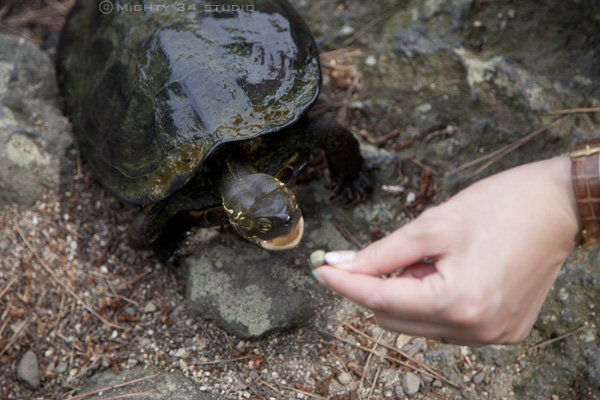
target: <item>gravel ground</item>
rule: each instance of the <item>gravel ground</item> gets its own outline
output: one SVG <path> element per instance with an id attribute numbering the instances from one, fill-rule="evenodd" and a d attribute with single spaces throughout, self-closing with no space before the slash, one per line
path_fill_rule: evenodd
<path id="1" fill-rule="evenodd" d="M 415 382 L 429 386 L 414 398 L 455 398 L 448 383 L 424 375 L 412 383 L 401 381 L 412 368 L 400 365 L 388 359 L 399 357 L 401 347 L 416 357 L 409 365 L 418 368 L 425 350 L 436 343 L 416 338 L 406 347 L 411 338 L 380 330 L 370 313 L 343 301 L 333 310 L 326 310 L 314 326 L 255 341 L 242 341 L 225 333 L 211 323 L 191 317 L 186 313 L 181 286 L 174 271 L 159 264 L 151 253 L 130 250 L 124 242 L 124 234 L 134 210 L 121 204 L 95 183 L 89 174 L 80 174 L 76 172 L 63 194 L 49 193 L 32 208 L 20 210 L 15 206 L 7 206 L 0 215 L 0 397 L 4 399 L 46 398 L 67 398 L 94 372 L 107 369 L 118 371 L 140 365 L 149 366 L 149 374 L 156 368 L 181 371 L 194 379 L 207 391 L 228 398 L 344 398 L 395 398 L 402 387 L 414 390 Z M 16 380 L 17 366 L 26 349 L 37 353 L 42 374 L 42 386 L 36 391 L 31 391 Z M 457 360 L 457 368 L 464 369 L 470 362 Z M 470 378 L 473 370 L 467 370 L 464 376 Z M 74 149 L 69 156 L 76 158 L 77 153 Z M 369 356 L 371 351 L 382 355 Z"/>
<path id="2" fill-rule="evenodd" d="M 67 399 L 74 395 L 90 376 L 99 371 L 112 370 L 116 372 L 140 366 L 148 366 L 148 376 L 159 370 L 179 371 L 193 378 L 203 390 L 221 399 L 393 399 L 409 396 L 414 399 L 512 398 L 512 377 L 525 358 L 517 358 L 514 364 L 502 370 L 480 362 L 470 348 L 441 345 L 435 341 L 395 334 L 379 328 L 370 312 L 339 298 L 332 309 L 325 309 L 312 326 L 253 341 L 244 341 L 227 334 L 212 323 L 188 315 L 184 302 L 184 288 L 175 271 L 160 264 L 150 252 L 132 251 L 125 243 L 125 232 L 136 210 L 119 202 L 97 184 L 73 148 L 67 156 L 73 166 L 60 193 L 47 192 L 41 201 L 26 210 L 11 204 L 0 211 L 0 399 Z M 17 370 L 23 355 L 30 350 L 36 354 L 41 372 L 41 386 L 33 391 L 17 380 Z M 343 99 L 355 76 L 350 69 L 332 69 L 326 82 L 335 87 L 326 90 L 333 103 Z M 60 25 L 45 25 L 46 29 L 19 29 L 19 20 L 5 30 L 24 35 L 39 44 L 39 38 Z M 444 362 L 445 378 L 425 364 L 427 354 L 441 354 L 451 354 Z M 30 1 L 36 6 L 57 8 L 58 1 Z"/>

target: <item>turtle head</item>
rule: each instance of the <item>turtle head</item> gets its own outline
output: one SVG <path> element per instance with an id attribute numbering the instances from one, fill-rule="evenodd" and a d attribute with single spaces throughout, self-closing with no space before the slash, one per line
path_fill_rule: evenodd
<path id="1" fill-rule="evenodd" d="M 284 250 L 294 248 L 300 241 L 303 234 L 303 218 L 294 193 L 284 184 L 269 174 L 253 173 L 229 183 L 222 193 L 224 207 L 231 224 L 238 233 L 248 240 L 268 250 Z"/>

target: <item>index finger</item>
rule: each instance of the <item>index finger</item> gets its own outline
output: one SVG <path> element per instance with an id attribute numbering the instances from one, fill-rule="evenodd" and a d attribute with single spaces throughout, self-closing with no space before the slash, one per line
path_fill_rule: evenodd
<path id="1" fill-rule="evenodd" d="M 440 300 L 443 296 L 444 281 L 442 276 L 436 273 L 429 275 L 422 279 L 414 278 L 396 278 L 384 279 L 358 273 L 352 273 L 342 269 L 323 266 L 314 270 L 315 277 L 323 284 L 331 288 L 338 293 L 357 303 L 375 311 L 392 311 L 400 318 L 424 318 L 431 317 L 440 306 Z"/>
<path id="2" fill-rule="evenodd" d="M 447 229 L 449 225 L 439 213 L 425 212 L 421 216 L 385 237 L 356 252 L 341 251 L 327 253 L 325 259 L 328 265 L 349 271 L 372 275 L 380 275 L 396 271 L 416 263 L 426 258 L 437 258 L 444 253 L 448 247 L 448 241 L 452 236 L 452 232 Z"/>

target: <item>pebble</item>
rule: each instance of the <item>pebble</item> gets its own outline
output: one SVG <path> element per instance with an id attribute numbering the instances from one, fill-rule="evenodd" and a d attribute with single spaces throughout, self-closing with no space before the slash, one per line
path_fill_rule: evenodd
<path id="1" fill-rule="evenodd" d="M 394 391 L 396 398 L 400 398 L 400 399 L 405 397 L 405 394 L 403 389 L 401 385 L 398 385 L 394 387 Z"/>
<path id="2" fill-rule="evenodd" d="M 407 396 L 411 396 L 417 393 L 419 390 L 421 382 L 420 378 L 416 375 L 410 372 L 407 372 L 403 379 L 402 385 L 404 392 Z"/>
<path id="3" fill-rule="evenodd" d="M 60 374 L 62 374 L 66 372 L 68 368 L 68 364 L 65 362 L 59 362 L 58 366 L 56 368 L 56 372 Z"/>
<path id="4" fill-rule="evenodd" d="M 348 385 L 352 380 L 352 379 L 349 373 L 345 372 L 341 372 L 337 378 L 338 382 L 344 386 Z"/>
<path id="5" fill-rule="evenodd" d="M 110 358 L 105 356 L 105 357 L 102 358 L 101 363 L 102 367 L 105 369 L 110 368 L 108 367 L 112 366 L 112 362 Z"/>
<path id="6" fill-rule="evenodd" d="M 324 264 L 325 260 L 325 254 L 326 254 L 324 250 L 315 250 L 310 256 L 310 262 L 313 268 L 316 268 Z"/>
<path id="7" fill-rule="evenodd" d="M 145 305 L 144 310 L 143 308 L 144 313 L 153 313 L 157 311 L 157 307 L 154 303 L 150 301 Z"/>
<path id="8" fill-rule="evenodd" d="M 480 372 L 473 377 L 472 382 L 476 385 L 477 385 L 481 384 L 484 380 L 486 376 L 487 375 L 483 372 Z"/>
<path id="9" fill-rule="evenodd" d="M 31 350 L 25 353 L 18 366 L 17 373 L 17 379 L 31 389 L 36 390 L 40 385 L 40 372 L 38 360 L 37 355 Z"/>

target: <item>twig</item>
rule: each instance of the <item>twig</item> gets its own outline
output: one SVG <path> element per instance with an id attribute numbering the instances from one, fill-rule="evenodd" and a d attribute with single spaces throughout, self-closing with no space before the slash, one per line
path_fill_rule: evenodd
<path id="1" fill-rule="evenodd" d="M 259 383 L 265 386 L 273 391 L 281 398 L 283 398 L 283 396 L 281 392 L 277 388 L 272 385 L 261 379 L 260 378 Z"/>
<path id="2" fill-rule="evenodd" d="M 579 327 L 571 331 L 559 336 L 555 338 L 549 339 L 540 343 L 529 348 L 528 347 L 528 352 L 545 346 L 558 341 L 562 340 L 579 332 L 589 326 L 587 325 L 589 324 L 584 324 Z"/>
<path id="3" fill-rule="evenodd" d="M 418 160 L 414 158 L 410 158 L 410 161 L 414 163 L 416 165 L 430 173 L 438 177 L 440 176 L 440 173 L 439 173 L 430 167 L 426 165 Z"/>
<path id="4" fill-rule="evenodd" d="M 320 54 L 320 60 L 325 61 L 331 59 L 337 58 L 350 57 L 363 54 L 361 50 L 354 47 L 343 47 L 337 49 L 321 53 Z"/>
<path id="5" fill-rule="evenodd" d="M 369 365 L 372 359 L 373 353 L 369 353 L 365 365 L 363 369 L 363 373 L 361 379 L 359 383 L 359 387 L 358 392 L 360 392 L 363 386 L 364 380 L 366 376 L 368 371 Z M 378 336 L 377 340 L 373 343 L 372 350 L 375 350 L 379 343 L 379 341 L 383 335 L 384 331 L 382 331 Z M 377 374 L 380 373 L 378 369 Z"/>
<path id="6" fill-rule="evenodd" d="M 365 245 L 359 241 L 353 233 L 342 223 L 335 218 L 334 217 L 333 222 L 335 226 L 338 230 L 346 239 L 354 244 L 357 248 L 361 249 L 365 247 Z"/>
<path id="7" fill-rule="evenodd" d="M 105 400 L 117 400 L 127 398 L 140 396 L 152 393 L 156 392 L 155 391 L 155 389 L 151 389 L 146 391 L 120 395 L 117 396 L 104 399 Z"/>
<path id="8" fill-rule="evenodd" d="M 51 23 L 55 23 L 55 18 L 47 15 L 53 11 L 57 12 L 64 17 L 68 14 L 68 10 L 72 7 L 76 0 L 70 0 L 64 3 L 67 5 L 62 5 L 63 10 L 58 10 L 54 5 L 50 5 L 19 15 L 3 19 L 1 24 L 9 26 L 20 26 L 34 24 L 50 25 Z"/>
<path id="9" fill-rule="evenodd" d="M 455 172 L 461 171 L 470 167 L 478 164 L 487 160 L 490 160 L 476 171 L 473 173 L 475 174 L 479 173 L 507 154 L 515 150 L 531 140 L 540 134 L 547 131 L 562 122 L 569 117 L 567 114 L 566 116 L 559 118 L 537 130 L 536 130 L 512 143 L 488 154 L 466 163 L 456 169 Z"/>
<path id="10" fill-rule="evenodd" d="M 426 143 L 434 137 L 439 135 L 443 135 L 445 134 L 449 135 L 454 133 L 458 131 L 458 129 L 455 124 L 451 124 L 444 128 L 430 133 L 424 138 L 423 143 L 424 144 Z"/>
<path id="11" fill-rule="evenodd" d="M 10 288 L 17 280 L 18 279 L 16 275 L 14 275 L 8 280 L 2 289 L 0 289 L 0 300 Z"/>
<path id="12" fill-rule="evenodd" d="M 354 90 L 357 86 L 359 81 L 362 76 L 362 72 L 358 72 L 354 78 L 348 88 L 344 100 L 345 104 L 339 109 L 338 114 L 338 123 L 344 124 L 346 118 L 347 112 L 347 105 L 346 101 L 349 102 L 351 98 L 352 94 Z"/>
<path id="13" fill-rule="evenodd" d="M 93 315 L 107 325 L 117 329 L 123 329 L 123 327 L 110 322 L 103 317 L 90 306 L 82 299 L 65 283 L 57 277 L 55 273 L 45 260 L 41 258 L 33 248 L 31 244 L 27 239 L 20 228 L 15 223 L 15 228 L 29 250 L 42 266 L 50 275 L 52 279 L 66 291 L 81 305 Z"/>
<path id="14" fill-rule="evenodd" d="M 194 363 L 194 365 L 213 365 L 225 363 L 229 363 L 238 361 L 250 358 L 252 356 L 242 356 L 244 357 L 239 357 L 231 359 L 212 361 Z"/>
<path id="15" fill-rule="evenodd" d="M 459 388 L 460 386 L 438 373 L 432 373 L 425 369 L 420 368 L 409 363 L 401 360 L 397 358 L 389 356 L 385 354 L 374 351 L 368 348 L 358 344 L 352 342 L 340 337 L 336 335 L 332 335 L 336 339 L 361 349 L 368 352 L 371 352 L 375 355 L 396 363 L 411 369 L 415 371 L 439 380 L 443 381 L 447 383 L 455 388 Z M 419 363 L 419 367 L 423 365 L 422 363 Z"/>
<path id="16" fill-rule="evenodd" d="M 23 322 L 19 328 L 13 335 L 10 340 L 6 345 L 0 352 L 0 357 L 2 357 L 19 339 L 29 326 L 32 320 L 28 319 Z"/>
<path id="17" fill-rule="evenodd" d="M 348 46 L 359 38 L 375 25 L 379 23 L 388 17 L 394 12 L 396 11 L 396 8 L 392 8 L 392 9 L 385 12 L 372 20 L 365 25 L 350 37 L 343 42 L 341 46 Z"/>
<path id="18" fill-rule="evenodd" d="M 316 399 L 323 400 L 327 400 L 326 398 L 303 390 L 287 386 L 282 385 L 278 385 L 280 386 L 284 389 L 287 390 L 302 394 Z M 277 393 L 280 397 L 280 398 L 284 398 L 284 397 L 278 390 L 268 383 L 261 379 L 260 383 L 266 386 Z"/>
<path id="19" fill-rule="evenodd" d="M 355 332 L 372 341 L 377 343 L 382 346 L 388 349 L 396 352 L 400 355 L 408 360 L 413 362 L 421 366 L 432 374 L 438 374 L 440 373 L 428 365 L 417 360 L 413 357 L 399 349 L 395 347 L 379 341 L 371 336 L 355 328 L 351 325 L 345 322 L 342 324 Z"/>
<path id="20" fill-rule="evenodd" d="M 64 400 L 71 400 L 82 399 L 89 396 L 102 392 L 115 389 L 129 385 L 146 380 L 151 379 L 158 376 L 160 374 L 154 374 L 145 377 L 139 378 L 119 384 L 106 387 L 89 392 L 85 393 L 72 397 L 65 398 Z"/>
<path id="21" fill-rule="evenodd" d="M 376 384 L 381 368 L 382 367 L 378 367 L 374 378 L 368 394 L 367 400 L 370 400 Z"/>
<path id="22" fill-rule="evenodd" d="M 62 2 L 55 0 L 45 0 L 47 4 L 48 4 L 53 7 L 56 11 L 63 15 L 67 15 L 69 11 L 69 7 L 64 5 Z M 70 1 L 66 2 L 71 6 L 73 5 Z"/>
<path id="23" fill-rule="evenodd" d="M 370 349 L 360 345 L 354 343 L 344 339 L 338 336 L 334 335 L 333 337 L 341 341 L 361 349 L 368 352 L 371 352 L 375 355 L 396 363 L 411 369 L 415 371 L 431 377 L 445 382 L 455 388 L 460 388 L 460 386 L 437 372 L 433 373 L 429 372 L 427 369 L 423 369 L 406 362 L 394 357 L 389 356 L 385 354 L 373 351 Z M 417 362 L 419 366 L 423 366 L 425 364 Z"/>
<path id="24" fill-rule="evenodd" d="M 380 146 L 384 145 L 387 141 L 388 140 L 393 138 L 399 135 L 400 131 L 399 127 L 394 129 L 385 135 L 377 138 L 376 139 L 372 137 L 368 134 L 366 130 L 360 130 L 359 133 L 364 139 L 371 144 L 376 146 Z"/>
<path id="25" fill-rule="evenodd" d="M 578 113 L 589 113 L 600 112 L 600 108 L 576 108 L 572 109 L 566 109 L 550 111 L 548 114 L 551 115 L 560 115 Z"/>

